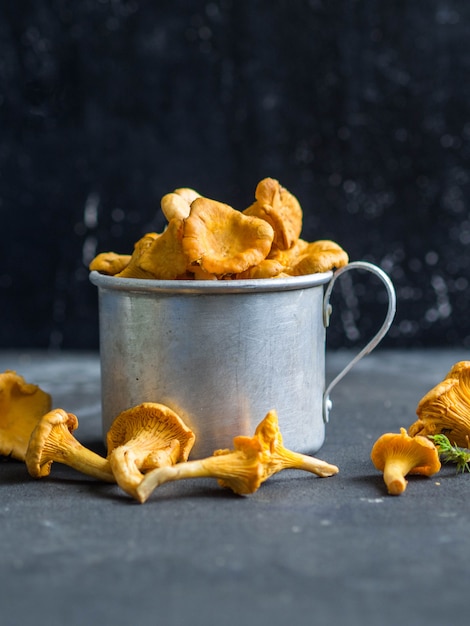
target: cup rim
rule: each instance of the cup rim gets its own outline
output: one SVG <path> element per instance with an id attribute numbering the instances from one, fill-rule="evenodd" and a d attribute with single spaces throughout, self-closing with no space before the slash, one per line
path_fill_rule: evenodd
<path id="1" fill-rule="evenodd" d="M 102 274 L 93 269 L 89 276 L 90 281 L 101 290 L 132 292 L 137 293 L 161 293 L 198 294 L 205 293 L 212 294 L 274 292 L 304 289 L 326 284 L 330 281 L 333 275 L 333 271 L 297 276 L 274 278 L 225 280 L 159 280 L 117 277 Z"/>

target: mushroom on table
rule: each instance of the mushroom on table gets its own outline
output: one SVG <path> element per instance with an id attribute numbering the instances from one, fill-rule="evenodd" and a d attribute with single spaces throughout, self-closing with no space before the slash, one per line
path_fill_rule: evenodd
<path id="1" fill-rule="evenodd" d="M 409 435 L 417 435 L 430 436 L 438 434 L 445 434 L 453 444 L 466 448 L 470 447 L 470 361 L 460 361 L 453 366 L 444 379 L 429 391 L 419 402 L 416 411 L 418 418 L 408 429 Z"/>
<path id="2" fill-rule="evenodd" d="M 64 409 L 58 408 L 52 410 L 44 415 L 33 430 L 25 456 L 26 467 L 33 478 L 41 478 L 49 475 L 53 461 L 67 465 L 83 473 L 103 481 L 114 483 L 115 481 L 111 468 L 107 460 L 84 446 L 76 439 L 72 433 L 78 426 L 78 419 L 73 413 L 67 413 Z"/>
<path id="3" fill-rule="evenodd" d="M 195 436 L 193 432 L 175 412 L 164 404 L 148 402 L 144 402 L 120 413 L 113 422 L 107 434 L 108 460 L 118 484 L 129 495 L 136 496 L 136 489 L 143 479 L 143 472 L 156 468 L 174 464 L 178 462 L 186 461 L 194 444 Z"/>
<path id="4" fill-rule="evenodd" d="M 314 457 L 290 451 L 285 448 L 279 428 L 276 410 L 271 410 L 257 428 L 253 437 L 241 436 L 233 438 L 234 450 L 216 450 L 213 456 L 199 460 L 189 461 L 166 467 L 158 468 L 147 473 L 136 490 L 137 499 L 143 504 L 156 488 L 166 482 L 183 479 L 209 477 L 216 478 L 222 487 L 227 487 L 237 494 L 244 495 L 254 493 L 262 483 L 275 473 L 285 469 L 298 469 L 308 471 L 322 477 L 332 476 L 339 471 L 337 467 Z"/>
<path id="5" fill-rule="evenodd" d="M 24 378 L 12 370 L 7 370 L 0 374 L 0 455 L 9 456 L 24 462 L 28 444 L 31 434 L 43 415 L 51 409 L 51 396 L 37 385 L 26 382 Z"/>
<path id="6" fill-rule="evenodd" d="M 407 486 L 407 481 L 405 477 L 409 474 L 414 474 L 426 476 L 430 476 L 438 472 L 441 467 L 438 450 L 432 441 L 420 435 L 413 437 L 407 434 L 406 429 L 401 428 L 399 433 L 384 433 L 374 444 L 371 453 L 371 459 L 377 470 L 382 471 L 385 484 L 390 495 L 399 495 L 404 492 Z"/>

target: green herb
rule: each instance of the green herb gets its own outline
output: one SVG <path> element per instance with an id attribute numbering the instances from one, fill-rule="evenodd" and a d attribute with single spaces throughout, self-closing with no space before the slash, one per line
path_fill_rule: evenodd
<path id="1" fill-rule="evenodd" d="M 442 434 L 438 434 L 429 437 L 437 447 L 441 458 L 444 463 L 455 463 L 457 467 L 457 472 L 470 472 L 470 451 L 452 445 L 447 437 Z"/>

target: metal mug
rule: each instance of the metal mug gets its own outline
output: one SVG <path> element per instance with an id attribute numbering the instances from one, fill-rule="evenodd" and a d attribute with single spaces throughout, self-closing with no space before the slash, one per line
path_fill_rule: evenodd
<path id="1" fill-rule="evenodd" d="M 118 278 L 91 272 L 90 281 L 98 287 L 102 408 L 102 427 L 105 436 L 114 419 L 121 411 L 146 401 L 163 403 L 173 409 L 197 435 L 190 459 L 211 455 L 218 448 L 232 448 L 234 435 L 251 435 L 269 410 L 276 409 L 285 446 L 298 452 L 315 453 L 323 445 L 331 402 L 329 397 L 332 389 L 357 361 L 376 346 L 388 331 L 395 313 L 396 298 L 392 282 L 381 269 L 369 263 L 359 261 L 350 263 L 337 271 L 295 277 L 225 281 L 153 280 Z M 388 292 L 388 310 L 382 326 L 375 336 L 325 389 L 325 353 L 326 331 L 331 311 L 330 294 L 338 276 L 353 269 L 367 270 L 380 278 Z"/>

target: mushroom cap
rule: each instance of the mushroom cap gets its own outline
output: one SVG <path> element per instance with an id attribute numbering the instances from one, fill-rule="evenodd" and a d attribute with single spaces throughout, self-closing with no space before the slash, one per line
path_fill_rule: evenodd
<path id="1" fill-rule="evenodd" d="M 161 198 L 161 208 L 168 222 L 175 218 L 180 219 L 185 219 L 189 215 L 190 209 L 190 203 L 184 197 L 174 192 L 166 194 Z"/>
<path id="2" fill-rule="evenodd" d="M 195 436 L 193 432 L 175 412 L 167 406 L 159 403 L 145 402 L 138 405 L 123 411 L 115 418 L 107 434 L 107 440 L 108 454 L 117 447 L 127 444 L 131 441 L 135 441 L 137 445 L 148 445 L 155 451 L 161 448 L 167 448 L 175 438 L 180 444 L 178 461 L 186 461 L 195 442 Z"/>
<path id="3" fill-rule="evenodd" d="M 187 261 L 182 248 L 182 242 L 183 220 L 176 218 L 172 218 L 163 233 L 155 239 L 142 255 L 139 261 L 140 267 L 146 272 L 150 273 L 154 279 L 168 280 L 172 280 L 176 279 L 186 271 Z"/>
<path id="4" fill-rule="evenodd" d="M 459 378 L 463 371 L 470 370 L 470 361 L 460 361 L 456 363 L 455 363 L 447 374 L 445 378 Z"/>
<path id="5" fill-rule="evenodd" d="M 470 361 L 460 361 L 455 364 L 447 374 L 444 379 L 427 392 L 421 399 L 418 404 L 416 411 L 419 417 L 428 406 L 443 400 L 448 395 L 451 390 L 460 385 L 460 381 L 462 381 L 462 386 L 468 384 L 467 379 L 470 372 Z M 468 399 L 470 404 L 470 396 Z"/>
<path id="6" fill-rule="evenodd" d="M 26 382 L 24 378 L 12 370 L 7 370 L 0 374 L 0 455 L 10 456 L 20 461 L 24 461 L 27 447 L 31 434 L 42 416 L 51 409 L 51 396 L 45 392 L 37 385 Z"/>
<path id="7" fill-rule="evenodd" d="M 235 493 L 239 495 L 246 495 L 254 493 L 266 479 L 263 458 L 264 454 L 262 446 L 257 437 L 237 436 L 233 439 L 234 450 L 216 450 L 213 457 L 222 457 L 224 461 L 223 465 L 218 464 L 218 483 L 221 487 L 230 489 Z"/>
<path id="8" fill-rule="evenodd" d="M 116 275 L 125 269 L 129 263 L 131 258 L 131 255 L 118 254 L 113 252 L 104 252 L 99 254 L 93 259 L 89 265 L 90 271 L 97 271 L 103 274 L 110 275 Z"/>
<path id="9" fill-rule="evenodd" d="M 279 276 L 284 271 L 284 267 L 280 261 L 275 259 L 263 259 L 260 263 L 242 272 L 235 275 L 234 278 L 239 279 L 250 279 L 273 278 Z"/>
<path id="10" fill-rule="evenodd" d="M 291 267 L 290 272 L 294 275 L 304 275 L 325 272 L 347 265 L 349 258 L 346 252 L 336 242 L 329 240 L 319 240 L 308 244 L 306 248 L 302 251 L 295 263 Z"/>
<path id="11" fill-rule="evenodd" d="M 152 274 L 141 267 L 141 261 L 148 252 L 149 248 L 151 248 L 155 240 L 160 236 L 158 233 L 151 232 L 146 234 L 135 243 L 133 252 L 130 260 L 127 266 L 120 272 L 115 275 L 119 277 L 151 279 L 155 277 Z"/>
<path id="12" fill-rule="evenodd" d="M 299 237 L 302 229 L 303 212 L 297 199 L 288 191 L 280 185 L 278 180 L 271 178 L 265 178 L 258 183 L 255 192 L 256 201 L 249 207 L 245 209 L 244 214 L 257 217 L 266 220 L 272 227 L 274 231 L 274 238 L 273 242 L 274 246 L 282 250 L 289 249 Z"/>
<path id="13" fill-rule="evenodd" d="M 50 411 L 44 415 L 38 423 L 31 435 L 25 457 L 27 468 L 30 475 L 36 478 L 48 476 L 53 462 L 50 456 L 51 449 L 56 455 L 58 447 L 57 443 L 65 435 L 72 433 L 78 426 L 78 419 L 74 414 L 68 413 L 64 410 L 59 408 Z"/>
<path id="14" fill-rule="evenodd" d="M 302 258 L 302 255 L 307 249 L 310 243 L 300 238 L 288 249 L 282 250 L 275 247 L 272 248 L 267 258 L 280 262 L 285 270 L 287 270 L 292 267 Z"/>
<path id="15" fill-rule="evenodd" d="M 164 214 L 168 221 L 174 218 L 183 219 L 189 216 L 191 203 L 197 198 L 202 196 L 192 188 L 177 188 L 172 192 L 164 195 L 161 200 L 161 207 Z"/>
<path id="16" fill-rule="evenodd" d="M 185 187 L 181 187 L 174 190 L 174 193 L 180 196 L 184 199 L 186 200 L 189 205 L 197 198 L 202 196 L 197 191 L 192 188 Z"/>
<path id="17" fill-rule="evenodd" d="M 407 459 L 411 468 L 408 473 L 429 476 L 434 474 L 440 470 L 441 465 L 437 448 L 428 438 L 418 435 L 412 438 L 403 427 L 399 434 L 395 433 L 385 433 L 375 442 L 371 452 L 371 459 L 374 465 L 379 471 L 383 471 L 387 462 L 391 459 Z"/>
<path id="18" fill-rule="evenodd" d="M 189 264 L 199 264 L 204 271 L 213 274 L 222 275 L 242 272 L 262 261 L 270 251 L 274 236 L 274 232 L 271 226 L 264 220 L 246 215 L 223 203 L 201 197 L 194 200 L 191 205 L 191 212 L 184 222 L 183 239 L 182 245 Z"/>
<path id="19" fill-rule="evenodd" d="M 466 361 L 457 362 L 444 379 L 424 395 L 418 404 L 416 411 L 418 418 L 409 428 L 410 435 L 426 435 L 445 434 L 453 444 L 463 447 L 469 447 L 470 433 L 470 362 Z"/>

